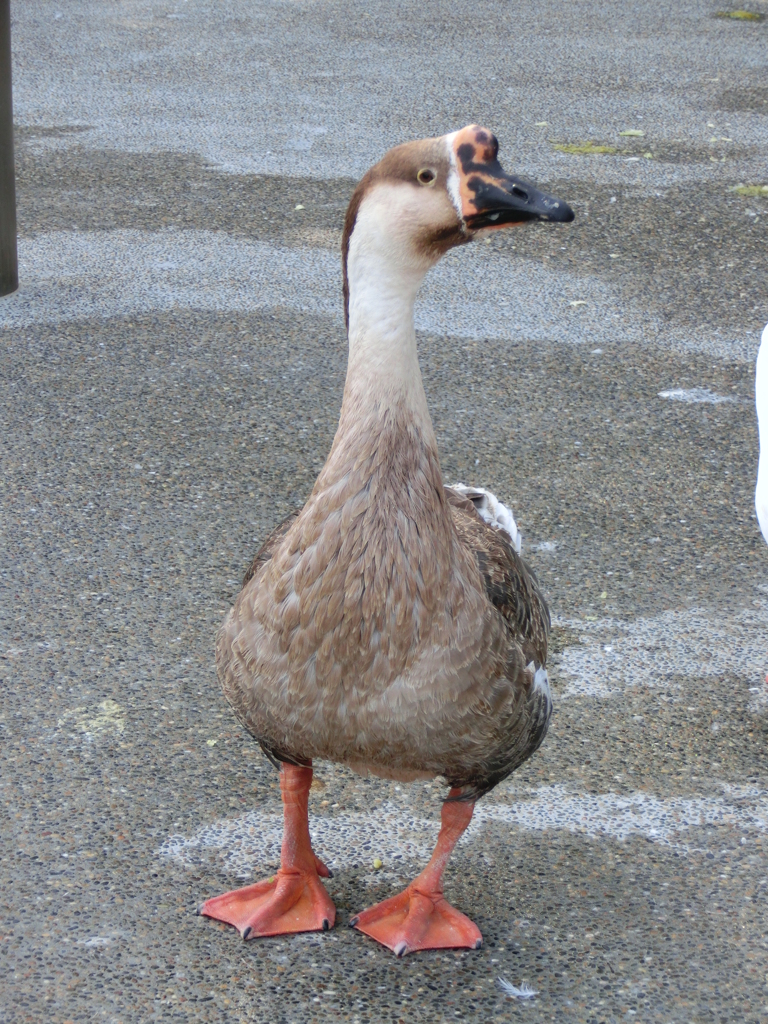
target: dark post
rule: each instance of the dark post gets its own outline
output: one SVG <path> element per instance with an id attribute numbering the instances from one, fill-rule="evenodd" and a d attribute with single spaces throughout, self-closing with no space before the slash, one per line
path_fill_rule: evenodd
<path id="1" fill-rule="evenodd" d="M 10 0 L 0 0 L 0 297 L 18 289 L 18 270 L 16 224 L 15 170 L 13 132 L 11 57 L 10 14 Z"/>

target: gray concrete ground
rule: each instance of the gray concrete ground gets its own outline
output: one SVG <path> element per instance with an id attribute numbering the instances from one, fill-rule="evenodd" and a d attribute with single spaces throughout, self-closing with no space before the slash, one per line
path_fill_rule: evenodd
<path id="1" fill-rule="evenodd" d="M 0 1016 L 6 1022 L 157 1021 L 359 1022 L 536 1021 L 757 1022 L 768 1018 L 768 699 L 768 558 L 751 509 L 757 450 L 751 365 L 768 311 L 768 194 L 733 187 L 768 185 L 768 22 L 715 18 L 716 3 L 504 3 L 198 2 L 41 0 L 13 6 L 22 289 L 0 303 L 3 486 L 0 633 L 3 819 L 0 870 Z M 555 714 L 544 749 L 482 803 L 448 870 L 447 893 L 484 931 L 483 951 L 418 953 L 402 961 L 344 925 L 355 911 L 392 892 L 424 862 L 436 834 L 441 788 L 387 784 L 320 764 L 310 804 L 316 847 L 336 871 L 328 886 L 340 913 L 332 933 L 243 943 L 232 930 L 194 915 L 202 898 L 275 870 L 280 839 L 276 775 L 234 721 L 216 687 L 213 634 L 261 537 L 308 492 L 333 437 L 346 364 L 336 247 L 353 180 L 391 144 L 477 120 L 497 130 L 505 163 L 561 194 L 578 212 L 573 226 L 532 226 L 451 256 L 430 280 L 418 310 L 422 361 L 446 477 L 489 486 L 512 504 L 553 609 Z M 497 979 L 538 990 L 526 1003 L 504 994 Z M 556 145 L 610 145 L 617 153 L 569 154 Z"/>

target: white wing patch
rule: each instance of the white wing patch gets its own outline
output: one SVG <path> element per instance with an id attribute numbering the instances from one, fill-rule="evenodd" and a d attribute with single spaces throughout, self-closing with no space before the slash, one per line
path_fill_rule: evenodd
<path id="1" fill-rule="evenodd" d="M 547 670 L 542 666 L 537 668 L 535 663 L 532 660 L 526 667 L 533 677 L 533 692 L 542 694 L 546 702 L 548 713 L 551 713 L 552 705 L 551 691 L 549 683 Z"/>
<path id="2" fill-rule="evenodd" d="M 459 483 L 450 486 L 472 501 L 477 511 L 487 524 L 505 534 L 516 552 L 520 555 L 522 547 L 522 539 L 511 510 L 496 498 L 494 494 L 486 489 L 469 487 Z"/>

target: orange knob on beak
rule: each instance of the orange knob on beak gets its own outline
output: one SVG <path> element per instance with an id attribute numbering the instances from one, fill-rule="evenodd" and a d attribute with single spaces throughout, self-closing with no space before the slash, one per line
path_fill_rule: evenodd
<path id="1" fill-rule="evenodd" d="M 543 192 L 527 181 L 504 171 L 498 160 L 498 141 L 490 131 L 475 125 L 470 125 L 456 132 L 452 140 L 452 150 L 458 182 L 458 188 L 462 219 L 469 231 L 511 225 L 531 220 L 545 220 L 559 222 L 570 222 L 574 220 L 574 212 L 567 203 Z"/>

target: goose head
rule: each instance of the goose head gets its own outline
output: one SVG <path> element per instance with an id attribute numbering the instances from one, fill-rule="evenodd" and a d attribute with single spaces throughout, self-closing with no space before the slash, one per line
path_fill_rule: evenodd
<path id="1" fill-rule="evenodd" d="M 411 291 L 414 298 L 426 272 L 451 248 L 493 231 L 537 220 L 568 223 L 575 218 L 571 207 L 515 174 L 505 171 L 498 159 L 498 142 L 492 131 L 473 124 L 441 137 L 414 141 L 393 148 L 365 174 L 353 194 L 347 211 L 342 243 L 345 309 L 348 327 L 350 314 L 350 290 L 365 278 L 382 278 L 406 297 Z"/>

